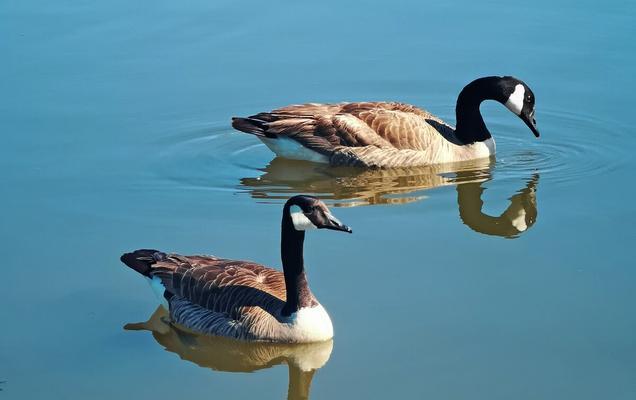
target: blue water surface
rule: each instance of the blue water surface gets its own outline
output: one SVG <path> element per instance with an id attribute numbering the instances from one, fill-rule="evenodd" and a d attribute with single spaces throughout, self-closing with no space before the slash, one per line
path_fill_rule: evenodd
<path id="1" fill-rule="evenodd" d="M 185 254 L 208 253 L 279 266 L 279 227 L 282 202 L 293 193 L 313 193 L 326 199 L 341 220 L 354 228 L 353 236 L 321 231 L 308 234 L 305 257 L 312 290 L 330 313 L 336 329 L 332 352 L 304 392 L 318 399 L 442 398 L 447 399 L 636 399 L 636 270 L 633 262 L 636 133 L 633 120 L 636 56 L 636 4 L 632 1 L 465 1 L 438 2 L 140 1 L 3 1 L 0 5 L 0 144 L 2 282 L 0 316 L 0 397 L 9 399 L 216 398 L 285 398 L 293 367 L 276 364 L 249 374 L 195 360 L 148 333 L 123 330 L 124 324 L 148 320 L 158 304 L 143 279 L 118 262 L 120 253 L 146 246 Z M 535 91 L 540 139 L 535 139 L 525 125 L 498 103 L 483 103 L 482 113 L 499 146 L 496 160 L 463 171 L 351 172 L 277 159 L 253 137 L 231 130 L 230 116 L 249 115 L 292 103 L 386 100 L 416 104 L 454 124 L 454 103 L 463 85 L 480 76 L 506 74 L 521 78 Z"/>

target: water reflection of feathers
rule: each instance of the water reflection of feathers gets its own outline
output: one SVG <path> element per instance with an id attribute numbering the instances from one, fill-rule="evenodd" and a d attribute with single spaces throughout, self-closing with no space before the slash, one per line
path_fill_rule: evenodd
<path id="1" fill-rule="evenodd" d="M 494 162 L 490 159 L 475 160 L 468 162 L 408 168 L 368 170 L 341 167 L 337 168 L 309 162 L 275 158 L 263 171 L 260 177 L 241 179 L 241 186 L 248 189 L 252 197 L 259 199 L 269 199 L 282 200 L 295 193 L 313 194 L 323 199 L 332 200 L 334 206 L 347 207 L 365 205 L 402 204 L 425 199 L 425 190 L 448 185 L 456 185 L 461 221 L 475 231 L 486 234 L 513 238 L 526 231 L 533 225 L 537 217 L 536 194 L 539 178 L 537 173 L 533 174 L 523 189 L 511 197 L 509 207 L 498 217 L 490 216 L 482 212 L 483 202 L 481 198 L 484 191 L 483 183 L 491 179 L 491 172 Z"/>
<path id="2" fill-rule="evenodd" d="M 286 344 L 243 342 L 231 339 L 211 336 L 199 335 L 176 327 L 170 321 L 168 312 L 160 305 L 146 322 L 126 324 L 125 329 L 130 330 L 146 330 L 151 332 L 155 340 L 168 351 L 175 353 L 182 359 L 193 362 L 199 366 L 219 371 L 234 372 L 251 372 L 283 364 L 288 364 L 289 374 L 288 399 L 305 399 L 309 397 L 310 386 L 315 372 L 328 362 L 333 346 L 333 341 L 305 344 Z"/>

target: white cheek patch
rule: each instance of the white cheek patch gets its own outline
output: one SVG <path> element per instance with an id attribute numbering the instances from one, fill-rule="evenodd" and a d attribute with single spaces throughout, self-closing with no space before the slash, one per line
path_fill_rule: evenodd
<path id="1" fill-rule="evenodd" d="M 511 222 L 514 227 L 520 232 L 524 232 L 528 227 L 526 223 L 526 214 L 525 210 L 520 210 L 518 214 Z"/>
<path id="2" fill-rule="evenodd" d="M 525 95 L 525 89 L 523 85 L 517 84 L 514 91 L 510 96 L 505 104 L 505 105 L 509 110 L 519 116 L 523 107 L 523 102 Z"/>
<path id="3" fill-rule="evenodd" d="M 296 206 L 292 206 L 290 209 L 290 213 L 293 225 L 296 230 L 303 231 L 311 229 L 317 229 L 317 227 L 305 216 L 300 207 Z"/>

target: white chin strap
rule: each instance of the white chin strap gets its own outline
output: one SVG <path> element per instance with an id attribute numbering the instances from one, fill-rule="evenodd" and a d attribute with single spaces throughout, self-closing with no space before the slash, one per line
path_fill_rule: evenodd
<path id="1" fill-rule="evenodd" d="M 317 229 L 317 227 L 305 216 L 300 207 L 296 206 L 291 206 L 290 211 L 291 218 L 295 229 L 299 231 L 303 231 L 311 229 Z"/>
<path id="2" fill-rule="evenodd" d="M 523 102 L 525 95 L 525 89 L 523 85 L 517 84 L 514 91 L 510 96 L 505 104 L 505 105 L 509 110 L 519 116 L 523 107 Z"/>

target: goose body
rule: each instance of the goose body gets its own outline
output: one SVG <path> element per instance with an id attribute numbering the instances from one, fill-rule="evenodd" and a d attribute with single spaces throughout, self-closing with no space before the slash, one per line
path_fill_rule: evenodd
<path id="1" fill-rule="evenodd" d="M 289 106 L 243 118 L 233 118 L 232 126 L 238 130 L 255 135 L 280 157 L 326 163 L 334 165 L 387 168 L 420 166 L 485 158 L 495 154 L 495 142 L 486 127 L 479 110 L 480 103 L 485 100 L 497 100 L 523 120 L 538 137 L 534 116 L 534 95 L 524 82 L 512 77 L 487 77 L 475 80 L 466 86 L 459 95 L 456 108 L 457 124 L 455 128 L 425 110 L 407 104 L 392 102 L 361 102 L 330 104 L 309 104 Z"/>
<path id="2" fill-rule="evenodd" d="M 126 265 L 150 279 L 152 287 L 165 299 L 174 323 L 197 333 L 234 338 L 239 340 L 293 343 L 303 343 L 323 341 L 333 338 L 333 327 L 328 314 L 309 289 L 302 256 L 305 229 L 322 228 L 346 231 L 351 231 L 331 215 L 325 205 L 317 199 L 309 196 L 295 196 L 286 203 L 283 213 L 281 249 L 283 272 L 250 261 L 232 260 L 209 256 L 185 256 L 144 249 L 125 254 L 120 258 Z"/>

